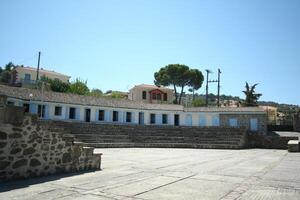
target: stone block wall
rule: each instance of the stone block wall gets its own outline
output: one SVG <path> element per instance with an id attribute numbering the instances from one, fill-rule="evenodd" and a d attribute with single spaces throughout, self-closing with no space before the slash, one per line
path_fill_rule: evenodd
<path id="1" fill-rule="evenodd" d="M 298 114 L 294 114 L 293 121 L 293 125 L 294 131 L 296 131 L 300 132 L 300 113 L 296 113 Z"/>
<path id="2" fill-rule="evenodd" d="M 252 115 L 246 114 L 220 114 L 220 126 L 224 126 L 222 127 L 228 126 L 226 127 L 230 126 L 229 123 L 229 119 L 233 118 L 237 119 L 238 127 L 246 127 L 246 128 L 250 134 L 251 133 L 250 128 L 250 119 L 253 118 L 257 119 L 258 129 L 255 133 L 264 134 L 268 133 L 267 132 L 267 115 L 261 114 L 255 114 L 257 115 L 251 114 Z"/>
<path id="3" fill-rule="evenodd" d="M 265 135 L 249 134 L 247 140 L 247 147 L 252 148 L 257 148 L 276 149 L 288 149 L 288 142 L 291 140 L 298 140 L 298 137 L 280 136 L 269 136 Z"/>
<path id="4" fill-rule="evenodd" d="M 26 115 L 20 108 L 14 107 L 4 107 L 0 107 L 0 180 L 3 181 L 7 180 L 39 176 L 65 172 L 71 172 L 88 169 L 100 169 L 101 165 L 101 154 L 95 155 L 93 152 L 93 148 L 86 147 L 81 143 L 74 143 L 74 138 L 58 130 L 54 131 L 50 131 L 50 127 L 47 127 L 47 124 L 40 123 L 36 116 Z"/>

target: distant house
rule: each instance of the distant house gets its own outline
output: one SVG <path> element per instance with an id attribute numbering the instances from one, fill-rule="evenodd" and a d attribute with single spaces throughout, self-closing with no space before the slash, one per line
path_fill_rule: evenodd
<path id="1" fill-rule="evenodd" d="M 28 67 L 17 67 L 16 69 L 15 67 L 16 77 L 15 83 L 28 84 L 34 84 L 36 81 L 37 74 L 37 70 L 36 68 Z M 39 71 L 39 78 L 44 76 L 51 79 L 58 79 L 62 81 L 63 82 L 69 82 L 70 76 L 69 76 L 53 71 L 46 70 L 42 68 Z"/>
<path id="2" fill-rule="evenodd" d="M 133 88 L 129 90 L 128 99 L 136 101 L 141 101 L 147 103 L 172 103 L 173 101 L 173 90 L 165 87 L 160 87 L 155 85 L 141 84 L 142 85 L 137 85 L 133 87 Z"/>

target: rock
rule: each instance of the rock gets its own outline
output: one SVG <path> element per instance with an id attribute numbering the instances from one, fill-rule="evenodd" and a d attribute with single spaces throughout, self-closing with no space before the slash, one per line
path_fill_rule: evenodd
<path id="1" fill-rule="evenodd" d="M 17 132 L 21 132 L 23 130 L 20 128 L 13 127 L 12 130 Z"/>
<path id="2" fill-rule="evenodd" d="M 34 158 L 30 160 L 30 165 L 31 167 L 35 167 L 41 165 L 41 163 L 38 159 Z"/>
<path id="3" fill-rule="evenodd" d="M 72 161 L 71 154 L 69 153 L 64 153 L 62 158 L 62 162 L 65 163 L 71 162 Z"/>
<path id="4" fill-rule="evenodd" d="M 57 147 L 57 149 L 61 150 L 62 148 L 63 150 L 63 145 L 61 144 L 60 143 Z"/>
<path id="5" fill-rule="evenodd" d="M 22 137 L 22 134 L 17 132 L 15 132 L 11 134 L 10 133 L 9 138 L 15 139 L 18 138 L 20 138 Z"/>
<path id="6" fill-rule="evenodd" d="M 21 152 L 22 149 L 20 148 L 15 148 L 11 150 L 10 153 L 11 154 L 16 154 L 20 152 Z"/>
<path id="7" fill-rule="evenodd" d="M 23 159 L 16 161 L 12 166 L 13 170 L 14 169 L 27 165 L 28 161 L 27 159 Z"/>
<path id="8" fill-rule="evenodd" d="M 4 140 L 7 139 L 7 133 L 0 131 L 0 139 Z"/>
<path id="9" fill-rule="evenodd" d="M 55 138 L 54 138 L 51 143 L 52 144 L 56 144 L 57 143 L 57 139 Z"/>
<path id="10" fill-rule="evenodd" d="M 44 151 L 49 151 L 49 145 L 47 144 L 45 144 L 41 146 L 41 149 Z"/>
<path id="11" fill-rule="evenodd" d="M 0 170 L 3 170 L 10 165 L 10 162 L 8 161 L 0 161 Z"/>
<path id="12" fill-rule="evenodd" d="M 4 148 L 7 144 L 6 142 L 0 142 L 0 148 Z"/>
<path id="13" fill-rule="evenodd" d="M 30 148 L 24 149 L 23 154 L 23 155 L 27 155 L 32 154 L 36 151 L 33 147 L 28 147 Z"/>

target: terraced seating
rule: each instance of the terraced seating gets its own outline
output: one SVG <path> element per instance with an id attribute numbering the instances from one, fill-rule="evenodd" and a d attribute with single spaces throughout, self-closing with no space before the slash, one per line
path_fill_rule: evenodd
<path id="1" fill-rule="evenodd" d="M 98 124 L 79 122 L 75 122 L 53 121 L 51 128 L 56 129 L 63 129 L 63 132 L 73 135 L 76 141 L 87 143 L 88 146 L 99 148 L 142 147 L 177 148 L 206 148 L 229 149 L 239 149 L 243 148 L 245 144 L 246 132 L 246 128 L 213 127 L 184 127 L 162 126 L 125 125 L 123 124 Z"/>

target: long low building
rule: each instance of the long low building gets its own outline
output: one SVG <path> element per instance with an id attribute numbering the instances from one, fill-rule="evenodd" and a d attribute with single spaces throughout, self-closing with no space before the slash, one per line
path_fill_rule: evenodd
<path id="1" fill-rule="evenodd" d="M 262 109 L 258 107 L 220 108 L 210 107 L 185 108 L 181 105 L 163 104 L 154 104 L 122 99 L 113 99 L 106 97 L 97 97 L 77 95 L 66 93 L 51 92 L 25 88 L 12 87 L 0 85 L 0 95 L 6 96 L 8 105 L 20 106 L 24 107 L 25 112 L 36 114 L 43 119 L 71 121 L 81 121 L 97 123 L 107 123 L 153 125 L 180 126 L 216 126 L 245 127 L 251 132 L 265 134 L 267 126 L 267 113 Z"/>

